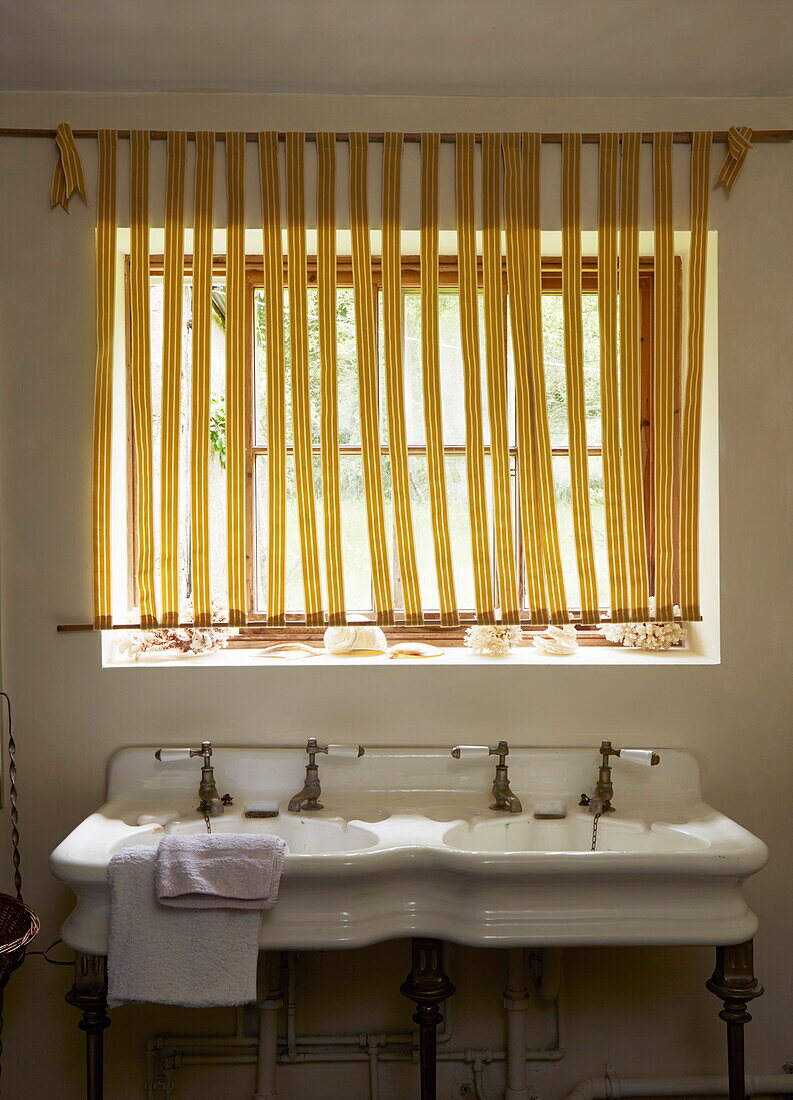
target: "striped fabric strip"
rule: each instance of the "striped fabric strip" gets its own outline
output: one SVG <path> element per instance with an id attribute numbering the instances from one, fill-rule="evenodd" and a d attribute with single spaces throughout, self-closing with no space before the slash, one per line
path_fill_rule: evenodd
<path id="1" fill-rule="evenodd" d="M 76 192 L 85 201 L 86 195 L 83 168 L 71 127 L 66 123 L 61 123 L 57 128 L 55 138 L 58 154 L 53 174 L 51 189 L 51 208 L 60 204 L 67 213 L 71 195 Z"/>
<path id="2" fill-rule="evenodd" d="M 95 629 L 109 628 L 112 624 L 111 597 L 111 516 L 110 503 L 112 432 L 112 388 L 116 266 L 116 215 L 117 133 L 113 130 L 99 130 L 98 135 L 97 229 L 97 346 L 93 427 L 92 491 L 93 620 Z"/>
<path id="3" fill-rule="evenodd" d="M 304 134 L 293 132 L 286 135 L 287 237 L 288 245 L 288 291 L 290 314 L 290 342 L 294 451 L 297 507 L 306 619 L 307 626 L 324 625 L 321 589 L 314 488 L 311 420 L 309 393 L 309 367 L 307 301 L 306 291 L 307 267 L 305 225 Z"/>
<path id="4" fill-rule="evenodd" d="M 131 237 L 129 278 L 130 282 L 130 312 L 129 323 L 133 458 L 136 476 L 135 539 L 135 574 L 142 627 L 149 628 L 157 625 L 155 578 L 152 439 L 149 242 L 149 131 L 130 132 L 130 215 Z"/>
<path id="5" fill-rule="evenodd" d="M 184 201 L 186 150 L 186 133 L 169 131 L 167 138 L 167 169 L 164 260 L 163 361 L 161 420 L 161 544 L 160 559 L 161 581 L 161 600 L 160 621 L 163 626 L 177 626 L 179 622 L 179 463 L 182 349 L 184 250 Z"/>
<path id="6" fill-rule="evenodd" d="M 461 340 L 465 391 L 466 459 L 474 583 L 477 622 L 490 625 L 495 621 L 492 565 L 490 555 L 486 493 L 481 394 L 481 375 L 478 311 L 476 240 L 474 200 L 474 134 L 458 132 L 455 137 L 455 174 Z"/>
<path id="7" fill-rule="evenodd" d="M 554 624 L 565 624 L 569 621 L 557 524 L 551 443 L 547 409 L 547 399 L 544 368 L 542 315 L 542 274 L 540 204 L 541 134 L 526 132 L 523 136 L 523 165 L 524 179 L 523 194 L 527 252 L 526 287 L 529 330 L 530 369 L 534 404 L 534 425 L 536 436 L 538 511 L 542 534 L 544 572 L 547 595 L 549 621 Z"/>
<path id="8" fill-rule="evenodd" d="M 346 622 L 342 546 L 342 527 L 339 462 L 336 299 L 335 146 L 334 133 L 317 133 L 318 180 L 317 209 L 318 242 L 317 247 L 317 279 L 321 384 L 321 452 L 326 569 L 328 601 L 328 620 L 330 625 L 341 625 Z"/>
<path id="9" fill-rule="evenodd" d="M 278 159 L 278 132 L 259 133 L 259 144 L 263 237 L 263 272 L 266 331 L 267 457 L 268 499 L 267 548 L 267 623 L 272 626 L 285 625 L 285 554 L 286 476 L 285 423 L 285 369 L 283 307 L 283 270 Z"/>
<path id="10" fill-rule="evenodd" d="M 723 185 L 728 193 L 731 193 L 746 159 L 748 152 L 752 147 L 753 130 L 748 127 L 730 127 L 727 138 L 728 150 L 723 164 L 717 178 L 717 185 Z"/>
<path id="11" fill-rule="evenodd" d="M 438 133 L 421 134 L 421 218 L 420 241 L 422 369 L 424 412 L 431 513 L 440 609 L 441 626 L 455 626 L 458 622 L 448 511 L 441 403 L 440 342 L 439 332 L 438 227 L 438 169 L 440 138 Z"/>
<path id="12" fill-rule="evenodd" d="M 699 557 L 699 489 L 702 389 L 707 252 L 708 210 L 712 133 L 706 132 L 692 134 L 691 159 L 691 239 L 689 285 L 687 367 L 683 421 L 681 468 L 680 569 L 680 599 L 682 618 L 687 621 L 701 620 L 698 565 Z"/>
<path id="13" fill-rule="evenodd" d="M 213 183 L 215 134 L 210 132 L 197 132 L 194 211 L 193 307 L 192 352 L 191 437 L 190 461 L 191 477 L 191 534 L 193 622 L 199 626 L 211 625 L 212 620 L 210 569 L 209 494 L 209 453 L 212 271 Z"/>
<path id="14" fill-rule="evenodd" d="M 614 133 L 602 133 L 599 145 L 598 305 L 600 334 L 600 386 L 601 390 L 603 465 L 607 548 L 611 603 L 611 620 L 617 622 L 627 621 L 629 616 L 626 591 L 625 540 L 623 513 L 619 411 L 618 346 L 618 287 L 617 242 L 619 212 L 619 136 Z"/>
<path id="15" fill-rule="evenodd" d="M 374 594 L 374 606 L 377 622 L 387 626 L 393 624 L 393 615 L 384 509 L 378 416 L 378 372 L 375 323 L 376 317 L 374 291 L 372 279 L 368 208 L 367 167 L 368 161 L 368 134 L 353 131 L 349 136 L 350 150 L 350 214 L 355 315 L 363 468 L 368 530 Z"/>
<path id="16" fill-rule="evenodd" d="M 501 139 L 504 160 L 507 287 L 516 382 L 517 448 L 519 503 L 526 573 L 527 599 L 531 624 L 544 626 L 549 622 L 544 590 L 542 529 L 538 515 L 536 443 L 530 361 L 530 343 L 526 272 L 528 261 L 526 232 L 522 136 L 518 133 L 505 133 Z"/>
<path id="17" fill-rule="evenodd" d="M 585 624 L 599 623 L 599 613 L 590 503 L 584 382 L 581 281 L 580 167 L 581 135 L 565 133 L 563 137 L 562 172 L 562 283 L 565 332 L 565 363 L 566 369 L 573 520 L 581 600 L 581 621 Z"/>
<path id="18" fill-rule="evenodd" d="M 655 587 L 656 617 L 662 621 L 672 619 L 674 599 L 674 522 L 673 509 L 674 471 L 674 366 L 675 355 L 674 262 L 672 207 L 672 133 L 662 132 L 653 135 L 653 187 L 655 239 L 653 414 L 654 466 Z"/>
<path id="19" fill-rule="evenodd" d="M 502 275 L 500 200 L 501 181 L 500 164 L 500 134 L 486 133 L 482 135 L 482 183 L 483 269 L 486 359 L 493 481 L 495 553 L 498 575 L 498 589 L 502 624 L 516 624 L 520 621 L 515 562 L 507 406 L 506 322 Z"/>
<path id="20" fill-rule="evenodd" d="M 397 550 L 403 594 L 406 625 L 419 625 L 422 620 L 421 598 L 415 548 L 411 506 L 407 443 L 405 423 L 404 388 L 403 318 L 401 272 L 400 216 L 402 134 L 386 133 L 384 139 L 382 208 L 382 265 L 383 277 L 382 300 L 384 335 L 386 396 Z"/>
<path id="21" fill-rule="evenodd" d="M 243 626 L 247 619 L 246 472 L 245 424 L 246 420 L 246 384 L 245 219 L 244 186 L 246 134 L 230 131 L 226 136 L 227 240 L 226 309 L 226 425 L 228 620 L 231 626 Z"/>
<path id="22" fill-rule="evenodd" d="M 619 253 L 620 385 L 620 417 L 622 432 L 622 475 L 625 515 L 626 574 L 628 621 L 645 621 L 648 617 L 649 576 L 644 511 L 644 487 L 641 439 L 641 339 L 639 273 L 639 177 L 642 134 L 625 132 L 622 136 L 620 180 L 621 199 Z"/>

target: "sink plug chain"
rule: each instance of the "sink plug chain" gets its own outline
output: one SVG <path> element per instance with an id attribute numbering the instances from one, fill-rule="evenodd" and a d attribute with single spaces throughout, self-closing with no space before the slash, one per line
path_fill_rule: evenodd
<path id="1" fill-rule="evenodd" d="M 208 834 L 212 833 L 210 816 L 208 811 L 203 811 L 203 814 L 206 826 L 206 830 Z"/>
<path id="2" fill-rule="evenodd" d="M 598 826 L 599 820 L 602 815 L 601 813 L 594 814 L 593 823 L 593 827 L 591 849 L 593 852 L 596 850 Z"/>

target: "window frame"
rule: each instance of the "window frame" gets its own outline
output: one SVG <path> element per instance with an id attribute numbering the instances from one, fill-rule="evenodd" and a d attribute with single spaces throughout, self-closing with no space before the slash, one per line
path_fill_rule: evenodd
<path id="1" fill-rule="evenodd" d="M 248 623 L 231 642 L 236 647 L 254 647 L 280 639 L 317 641 L 325 627 L 307 627 L 301 613 L 287 612 L 287 626 L 267 627 L 265 612 L 255 607 L 256 532 L 255 457 L 267 453 L 267 447 L 258 446 L 255 439 L 254 356 L 254 296 L 263 286 L 263 264 L 260 256 L 246 256 L 246 376 L 245 399 L 246 431 L 246 572 Z M 639 262 L 641 353 L 641 446 L 644 493 L 645 530 L 651 591 L 654 583 L 654 486 L 652 420 L 653 379 L 654 257 L 642 256 Z M 125 262 L 126 367 L 125 372 L 127 398 L 126 437 L 128 468 L 127 514 L 130 606 L 137 605 L 135 566 L 137 549 L 134 521 L 137 484 L 134 456 L 129 345 L 130 314 L 129 257 Z M 675 521 L 677 525 L 680 477 L 682 261 L 675 255 L 674 425 L 673 484 Z M 438 611 L 425 611 L 425 623 L 411 628 L 400 622 L 401 612 L 395 611 L 397 628 L 404 639 L 460 641 L 466 628 L 476 622 L 474 610 L 460 613 L 460 627 L 440 627 Z M 562 294 L 562 265 L 560 257 L 542 257 L 542 293 Z M 420 257 L 408 255 L 402 257 L 402 288 L 414 290 L 420 289 Z M 457 256 L 439 256 L 439 288 L 459 286 Z M 597 257 L 582 257 L 582 292 L 597 292 Z M 352 287 L 352 257 L 337 256 L 336 275 L 338 287 Z M 515 524 L 521 609 L 523 605 L 525 578 L 520 523 Z M 582 626 L 573 612 L 572 620 L 586 644 L 606 644 L 594 626 Z M 382 258 L 372 256 L 372 279 L 376 297 L 382 290 Z M 307 288 L 316 287 L 317 273 L 316 255 L 307 257 Z M 221 254 L 213 256 L 213 278 L 226 278 L 226 257 Z M 150 256 L 150 278 L 162 277 L 164 264 L 162 255 Z M 444 445 L 444 454 L 465 454 L 465 445 Z M 506 258 L 502 259 L 502 281 L 505 309 L 507 292 Z M 184 278 L 192 276 L 192 255 L 184 255 Z M 361 453 L 361 444 L 344 444 L 343 454 Z M 569 446 L 551 448 L 553 457 L 569 456 Z M 408 446 L 409 454 L 426 454 L 426 444 Z M 589 457 L 603 456 L 601 445 L 588 447 Z M 517 446 L 509 447 L 513 474 L 516 466 Z M 283 284 L 286 289 L 288 261 L 283 257 Z M 482 285 L 482 257 L 478 257 L 478 284 Z M 392 572 L 395 580 L 399 569 L 392 553 Z M 389 455 L 388 444 L 381 444 L 381 455 Z M 350 614 L 374 615 L 370 609 Z M 320 446 L 314 445 L 313 454 L 320 454 Z"/>

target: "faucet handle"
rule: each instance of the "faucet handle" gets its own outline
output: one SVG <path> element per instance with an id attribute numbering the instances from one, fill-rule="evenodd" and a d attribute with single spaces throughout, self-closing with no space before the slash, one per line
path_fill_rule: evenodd
<path id="1" fill-rule="evenodd" d="M 660 762 L 660 755 L 653 750 L 639 749 L 622 749 L 619 753 L 621 759 L 627 762 L 645 766 L 657 766 Z"/>
<path id="2" fill-rule="evenodd" d="M 502 767 L 505 763 L 505 758 L 509 753 L 509 744 L 505 741 L 501 741 L 494 747 L 489 747 L 485 745 L 460 745 L 456 746 L 451 749 L 451 755 L 456 759 L 461 759 L 483 757 L 487 757 L 493 755 L 499 756 L 499 763 Z"/>
<path id="3" fill-rule="evenodd" d="M 616 756 L 627 762 L 645 766 L 657 766 L 660 762 L 660 755 L 655 750 L 622 748 L 613 748 L 611 742 L 603 740 L 601 744 L 599 751 L 603 759 L 604 766 L 608 764 L 608 757 Z"/>
<path id="4" fill-rule="evenodd" d="M 201 747 L 196 749 L 188 748 L 161 748 L 157 750 L 154 755 L 157 760 L 161 762 L 166 763 L 189 759 L 198 756 L 203 756 L 207 762 L 212 754 L 212 742 L 203 742 Z"/>
<path id="5" fill-rule="evenodd" d="M 309 761 L 312 765 L 315 761 L 314 759 L 317 754 L 326 754 L 330 756 L 336 756 L 352 758 L 357 758 L 365 755 L 365 750 L 363 746 L 354 744 L 329 744 L 326 746 L 320 746 L 315 738 L 309 738 L 306 745 L 306 752 L 309 756 Z"/>

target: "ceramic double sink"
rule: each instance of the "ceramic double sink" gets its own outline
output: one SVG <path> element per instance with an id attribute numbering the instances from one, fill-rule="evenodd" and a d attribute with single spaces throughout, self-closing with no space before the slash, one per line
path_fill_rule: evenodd
<path id="1" fill-rule="evenodd" d="M 324 810 L 294 814 L 286 810 L 289 798 L 302 788 L 306 758 L 302 749 L 228 748 L 216 745 L 213 760 L 218 787 L 232 795 L 235 802 L 211 822 L 213 832 L 257 832 L 281 835 L 289 847 L 277 905 L 262 918 L 261 947 L 301 949 L 359 946 L 401 936 L 427 936 L 480 946 L 607 944 L 729 944 L 751 939 L 758 925 L 743 896 L 743 881 L 765 864 L 768 852 L 763 842 L 702 801 L 699 766 L 684 750 L 661 750 L 661 766 L 645 769 L 614 760 L 614 812 L 599 819 L 596 850 L 592 851 L 593 816 L 579 803 L 581 792 L 592 792 L 599 762 L 597 747 L 512 749 L 509 758 L 511 788 L 522 802 L 523 813 L 511 814 L 490 810 L 493 758 L 452 759 L 447 748 L 369 749 L 362 758 L 319 757 Z M 74 890 L 78 903 L 63 927 L 63 940 L 77 951 L 106 954 L 109 913 L 108 862 L 126 845 L 156 844 L 165 833 L 204 832 L 205 820 L 195 810 L 201 762 L 158 763 L 151 747 L 122 749 L 109 761 L 106 803 L 78 826 L 51 855 L 51 871 Z M 277 817 L 245 816 L 262 803 L 278 807 Z"/>

